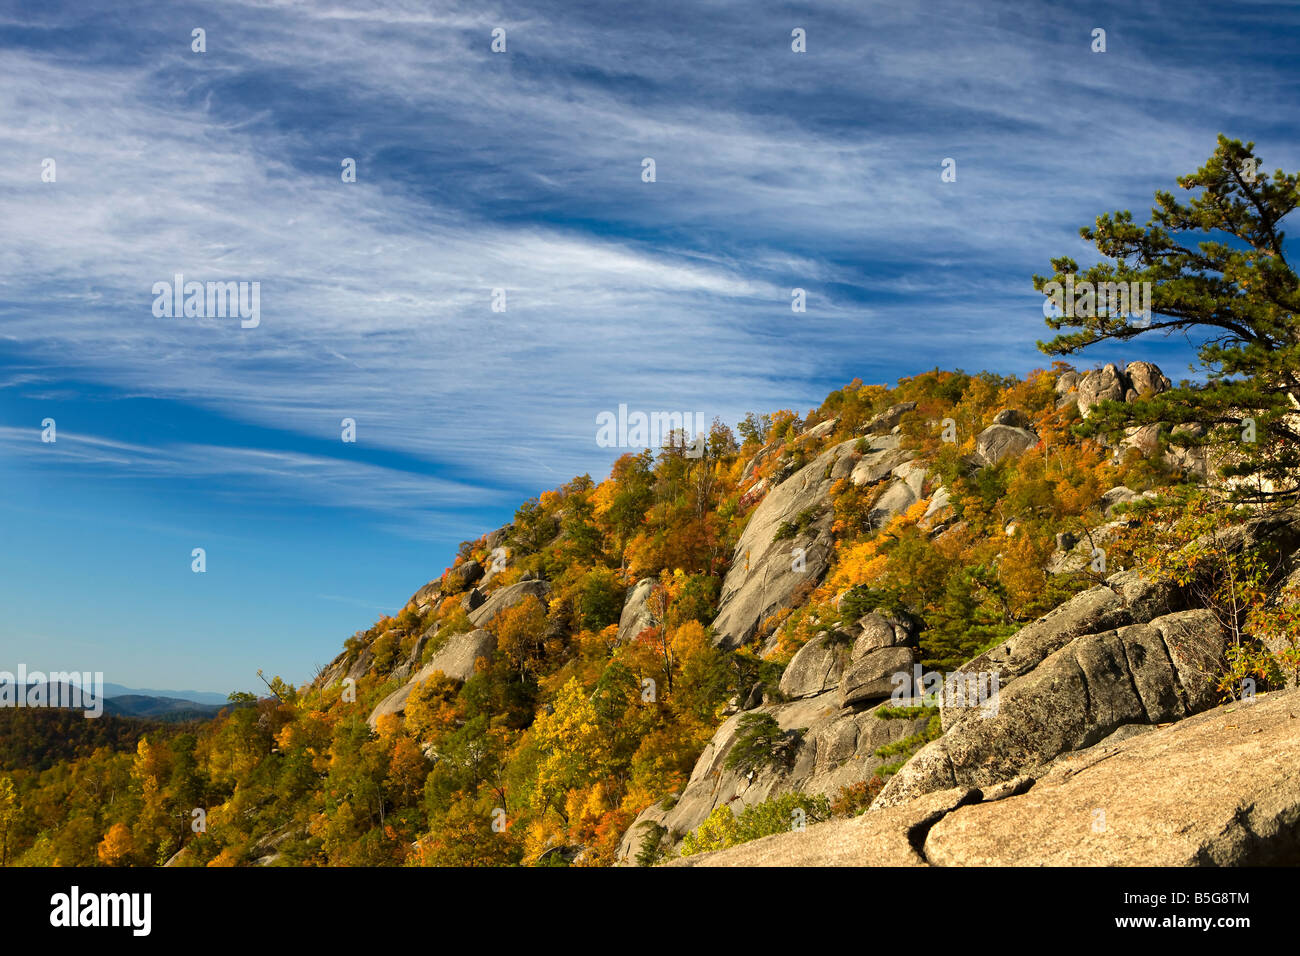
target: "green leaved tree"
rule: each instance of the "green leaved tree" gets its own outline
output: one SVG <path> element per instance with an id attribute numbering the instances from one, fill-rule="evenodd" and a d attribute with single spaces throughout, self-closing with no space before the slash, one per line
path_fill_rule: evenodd
<path id="1" fill-rule="evenodd" d="M 1173 446 L 1206 446 L 1222 477 L 1233 478 L 1237 496 L 1256 501 L 1296 498 L 1300 492 L 1295 473 L 1300 460 L 1300 329 L 1295 318 L 1300 305 L 1300 280 L 1287 259 L 1282 222 L 1300 203 L 1296 174 L 1263 172 L 1253 145 L 1219 136 L 1216 151 L 1199 171 L 1176 180 L 1183 190 L 1200 190 L 1184 204 L 1168 191 L 1158 191 L 1149 221 L 1136 225 L 1129 211 L 1105 214 L 1079 232 L 1105 259 L 1083 272 L 1069 256 L 1052 259 L 1053 277 L 1034 276 L 1034 286 L 1060 304 L 1061 285 L 1072 284 L 1075 297 L 1046 322 L 1061 334 L 1038 346 L 1048 354 L 1067 355 L 1106 340 L 1125 340 L 1153 332 L 1189 334 L 1201 340 L 1198 353 L 1205 375 L 1205 384 L 1191 383 L 1129 403 L 1110 401 L 1094 406 L 1079 432 L 1117 437 L 1123 428 L 1158 423 Z M 1143 313 L 1132 300 L 1148 282 L 1149 312 Z"/>

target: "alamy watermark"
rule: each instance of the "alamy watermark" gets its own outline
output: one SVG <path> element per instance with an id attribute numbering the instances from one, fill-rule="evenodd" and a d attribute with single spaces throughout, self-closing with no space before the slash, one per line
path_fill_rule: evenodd
<path id="1" fill-rule="evenodd" d="M 160 318 L 240 318 L 242 329 L 256 328 L 260 323 L 260 281 L 235 281 L 213 282 L 186 281 L 183 274 L 176 273 L 171 283 L 160 281 L 153 284 L 152 293 L 155 297 L 152 308 L 153 316 Z"/>
<path id="2" fill-rule="evenodd" d="M 657 411 L 649 413 L 634 410 L 629 413 L 627 404 L 619 404 L 617 414 L 611 411 L 602 411 L 596 415 L 597 432 L 596 439 L 598 446 L 604 448 L 661 448 L 679 436 L 684 444 L 690 434 L 695 434 L 694 442 L 685 448 L 685 457 L 698 458 L 703 456 L 706 440 L 706 422 L 703 413 Z"/>
<path id="3" fill-rule="evenodd" d="M 890 701 L 897 706 L 910 699 L 920 699 L 923 706 L 937 706 L 941 703 L 946 708 L 979 708 L 983 718 L 997 716 L 1000 682 L 1000 672 L 974 672 L 956 671 L 946 675 L 933 671 L 925 672 L 918 663 L 911 673 L 902 670 L 891 675 L 891 682 L 894 686 Z"/>
<path id="4" fill-rule="evenodd" d="M 114 893 L 104 892 L 82 892 L 78 885 L 72 885 L 67 893 L 57 893 L 50 897 L 51 910 L 49 921 L 51 926 L 57 928 L 129 928 L 136 937 L 150 936 L 152 899 L 149 892 Z"/>
<path id="5" fill-rule="evenodd" d="M 51 708 L 82 709 L 87 719 L 100 717 L 104 712 L 103 672 L 52 672 L 48 674 L 40 671 L 28 672 L 25 664 L 19 664 L 17 675 L 8 671 L 0 671 L 0 708 Z"/>
<path id="6" fill-rule="evenodd" d="M 1133 324 L 1144 328 L 1151 322 L 1151 283 L 1147 281 L 1094 283 L 1087 281 L 1075 283 L 1073 274 L 1068 274 L 1064 284 L 1054 281 L 1045 284 L 1042 291 L 1046 298 L 1043 305 L 1044 317 L 1078 317 L 1082 318 L 1132 316 L 1140 320 Z"/>

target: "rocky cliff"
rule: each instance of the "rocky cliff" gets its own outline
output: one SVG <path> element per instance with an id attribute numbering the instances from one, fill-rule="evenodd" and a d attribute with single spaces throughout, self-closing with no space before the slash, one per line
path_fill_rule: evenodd
<path id="1" fill-rule="evenodd" d="M 734 848 L 672 861 L 677 866 L 1232 866 L 1300 865 L 1300 691 L 1292 689 L 1217 708 L 1165 725 L 1126 724 L 1096 744 L 1056 757 L 1030 775 L 1022 774 L 995 785 L 941 788 L 846 820 L 809 825 L 805 830 L 772 835 Z"/>
<path id="2" fill-rule="evenodd" d="M 1205 553 L 1224 559 L 1270 550 L 1270 574 L 1259 593 L 1265 607 L 1282 607 L 1300 584 L 1300 517 L 1287 511 L 1258 516 L 1203 541 L 1184 542 L 1187 571 L 1174 575 L 1105 564 L 1107 554 L 1130 555 L 1148 507 L 1173 483 L 1205 481 L 1205 460 L 1168 447 L 1159 433 L 1133 430 L 1083 471 L 1060 455 L 1062 447 L 1091 461 L 1064 429 L 1103 401 L 1133 401 L 1171 388 L 1168 377 L 1150 362 L 1068 371 L 999 393 L 1013 401 L 976 414 L 922 399 L 887 403 L 855 422 L 829 414 L 816 424 L 795 424 L 736 463 L 735 497 L 727 513 L 741 515 L 704 633 L 740 680 L 680 783 L 664 796 L 607 813 L 622 821 L 611 862 L 671 861 L 674 865 L 1241 864 L 1297 861 L 1300 775 L 1295 769 L 1295 692 L 1281 689 L 1225 704 L 1225 662 L 1242 653 L 1242 623 L 1208 598 L 1222 585 Z M 350 645 L 320 676 L 319 688 L 367 675 L 384 693 L 368 710 L 369 726 L 403 715 L 409 696 L 437 673 L 464 685 L 503 666 L 500 623 L 532 602 L 547 619 L 536 645 L 567 646 L 592 602 L 572 574 L 561 578 L 544 548 L 523 562 L 525 532 L 561 554 L 575 532 L 571 513 L 560 507 L 543 533 L 511 525 L 483 538 L 473 556 L 416 592 L 398 620 Z M 961 665 L 934 670 L 934 607 L 922 612 L 866 584 L 904 539 L 950 562 L 981 548 L 990 564 L 972 565 L 947 596 L 963 607 L 961 587 L 984 589 L 985 601 L 1026 569 L 1044 594 L 1065 580 L 1060 599 L 1027 622 L 981 626 L 990 635 L 947 638 L 975 650 Z M 632 661 L 672 660 L 682 654 L 671 608 L 689 574 L 637 574 L 635 553 L 598 652 Z M 839 817 L 716 852 L 679 857 L 685 839 L 711 821 L 795 795 L 825 799 Z M 1006 507 L 1009 496 L 1041 494 L 1056 469 L 1055 494 L 1076 494 L 1075 519 L 1045 550 L 1031 550 L 1021 522 L 1034 520 L 1034 500 Z M 550 837 L 543 853 L 574 863 L 589 858 L 588 847 Z M 758 727 L 771 754 L 747 761 Z M 575 680 L 581 658 L 571 652 L 560 674 Z M 1108 468 L 1138 484 L 1103 483 Z M 440 748 L 426 742 L 424 752 L 436 763 Z M 527 671 L 512 643 L 511 666 Z M 1262 634 L 1279 651 L 1289 641 Z M 599 787 L 583 798 L 599 805 Z"/>

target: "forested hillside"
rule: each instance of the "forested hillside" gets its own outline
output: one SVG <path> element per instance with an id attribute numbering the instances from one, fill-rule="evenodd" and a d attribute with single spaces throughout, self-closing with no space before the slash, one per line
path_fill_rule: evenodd
<path id="1" fill-rule="evenodd" d="M 810 638 L 877 608 L 888 608 L 913 622 L 925 668 L 952 669 L 1106 575 L 1091 558 L 1071 563 L 1062 538 L 1113 523 L 1104 512 L 1151 489 L 1179 495 L 1178 475 L 1165 455 L 1073 437 L 1069 427 L 1080 420 L 1076 374 L 1059 367 L 1020 379 L 931 371 L 888 388 L 852 382 L 811 412 L 749 416 L 737 436 L 718 423 L 698 459 L 681 446 L 622 457 L 604 482 L 581 476 L 520 506 L 511 525 L 462 547 L 453 565 L 398 612 L 349 640 L 344 654 L 318 681 L 299 690 L 275 681 L 281 696 L 226 714 L 191 735 L 140 743 L 134 755 L 102 750 L 53 769 L 12 771 L 17 807 L 8 818 L 9 857 L 19 863 L 229 865 L 263 862 L 354 865 L 613 863 L 618 842 L 639 811 L 682 788 L 720 721 L 750 694 L 779 700 L 782 669 Z M 797 543 L 817 521 L 829 526 L 831 553 L 823 581 L 810 574 L 743 645 L 723 650 L 710 633 L 734 549 L 765 490 L 843 444 L 855 469 L 882 433 L 898 438 L 896 458 L 924 466 L 919 495 L 903 508 L 878 507 L 893 482 L 854 482 L 853 471 L 831 483 L 824 513 L 799 513 L 773 537 Z M 411 688 L 403 710 L 366 718 L 443 650 L 477 631 L 487 638 L 463 674 L 432 672 Z M 1005 428 L 1034 436 L 1032 445 L 989 464 L 978 449 Z M 1138 560 L 1132 542 L 1115 535 L 1104 559 L 1112 571 Z M 478 628 L 470 615 L 512 589 L 517 596 Z M 620 630 L 620 616 L 640 581 L 638 613 Z M 832 804 L 849 813 L 861 802 L 848 787 Z M 188 826 L 195 808 L 206 809 L 206 833 Z"/>

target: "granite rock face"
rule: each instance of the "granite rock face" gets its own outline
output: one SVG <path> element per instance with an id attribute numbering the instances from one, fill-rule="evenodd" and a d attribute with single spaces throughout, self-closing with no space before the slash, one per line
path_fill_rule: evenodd
<path id="1" fill-rule="evenodd" d="M 1252 702 L 1223 705 L 1164 727 L 1117 734 L 1091 748 L 1056 759 L 1039 777 L 1021 775 L 999 786 L 948 788 L 852 818 L 811 825 L 801 832 L 780 833 L 730 849 L 673 861 L 672 866 L 877 866 L 892 865 L 1003 866 L 1247 866 L 1300 864 L 1300 690 L 1259 695 Z"/>
<path id="2" fill-rule="evenodd" d="M 872 611 L 847 628 L 819 634 L 798 651 L 783 674 L 780 690 L 792 700 L 755 706 L 749 712 L 769 714 L 790 737 L 789 761 L 749 773 L 726 767 L 727 758 L 738 739 L 744 712 L 734 714 L 720 727 L 702 753 L 685 788 L 669 810 L 659 803 L 646 809 L 625 833 L 618 854 L 623 863 L 635 856 L 645 823 L 657 824 L 668 830 L 665 840 L 670 847 L 701 824 L 720 805 L 728 805 L 738 814 L 745 806 L 795 791 L 834 797 L 845 787 L 868 780 L 891 759 L 877 752 L 926 729 L 933 713 L 916 716 L 885 716 L 885 707 L 916 704 L 912 699 L 895 702 L 890 697 L 897 683 L 889 679 L 898 669 L 910 670 L 915 658 L 915 634 L 906 622 L 887 614 Z M 843 681 L 855 667 L 863 674 L 888 673 L 883 682 L 869 690 L 857 680 L 847 685 Z M 842 703 L 846 685 L 850 690 L 848 704 Z"/>
<path id="3" fill-rule="evenodd" d="M 722 588 L 718 613 L 713 623 L 714 641 L 728 650 L 750 641 L 768 615 L 791 604 L 799 586 L 817 584 L 829 566 L 832 545 L 831 524 L 833 517 L 829 496 L 836 464 L 852 457 L 855 442 L 849 441 L 834 445 L 774 487 L 755 508 L 739 540 Z M 802 528 L 789 534 L 779 535 L 786 528 Z"/>
<path id="4" fill-rule="evenodd" d="M 653 625 L 653 617 L 647 604 L 648 599 L 655 583 L 655 578 L 642 578 L 628 591 L 620 617 L 617 635 L 618 644 L 623 644 L 635 639 L 643 630 Z"/>
<path id="5" fill-rule="evenodd" d="M 1007 781 L 1022 773 L 1032 773 L 1060 755 L 1094 745 L 1125 724 L 1154 724 L 1176 721 L 1213 706 L 1216 697 L 1214 675 L 1228 640 L 1214 615 L 1206 609 L 1173 613 L 1147 623 L 1081 636 L 1043 660 L 1036 668 L 999 691 L 996 708 L 985 710 L 966 709 L 941 737 L 920 750 L 890 781 L 875 801 L 878 806 L 894 805 L 937 790 L 966 786 L 982 787 Z"/>
<path id="6" fill-rule="evenodd" d="M 476 662 L 481 657 L 489 658 L 496 652 L 496 637 L 490 632 L 482 628 L 449 637 L 445 646 L 434 654 L 427 665 L 423 667 L 401 687 L 385 698 L 377 705 L 368 718 L 369 725 L 374 729 L 380 717 L 386 714 L 404 714 L 407 699 L 417 686 L 436 672 L 442 672 L 445 676 L 464 682 L 474 675 Z"/>
<path id="7" fill-rule="evenodd" d="M 875 752 L 923 730 L 929 717 L 883 719 L 879 714 L 880 705 L 867 710 L 839 709 L 833 691 L 810 698 L 760 707 L 757 712 L 769 714 L 797 741 L 788 765 L 765 768 L 752 773 L 726 768 L 726 759 L 736 743 L 743 714 L 734 714 L 721 726 L 696 763 L 690 780 L 670 810 L 657 803 L 641 813 L 624 834 L 618 853 L 619 862 L 626 863 L 635 855 L 644 823 L 651 822 L 667 828 L 666 843 L 674 847 L 688 833 L 697 828 L 718 806 L 727 805 L 737 814 L 745 807 L 794 791 L 835 797 L 843 787 L 869 779 L 887 760 Z"/>
<path id="8" fill-rule="evenodd" d="M 967 789 L 931 794 L 907 805 L 869 813 L 845 820 L 834 820 L 810 826 L 804 831 L 777 834 L 725 850 L 676 859 L 669 866 L 705 867 L 822 866 L 924 866 L 928 863 L 915 846 L 914 839 L 958 808 L 979 799 L 979 792 Z"/>
<path id="9" fill-rule="evenodd" d="M 476 628 L 486 627 L 499 613 L 515 606 L 531 596 L 544 601 L 550 590 L 549 584 L 542 579 L 520 581 L 495 591 L 479 606 L 469 612 L 469 619 Z"/>

